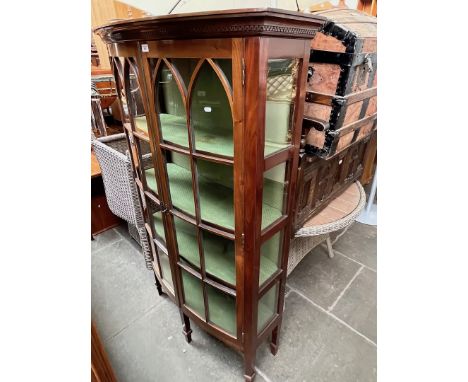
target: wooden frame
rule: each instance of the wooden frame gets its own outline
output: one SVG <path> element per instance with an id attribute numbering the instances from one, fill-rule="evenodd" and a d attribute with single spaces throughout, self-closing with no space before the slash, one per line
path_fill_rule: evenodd
<path id="1" fill-rule="evenodd" d="M 180 309 L 184 336 L 191 342 L 190 320 L 243 354 L 245 361 L 244 379 L 251 382 L 255 376 L 255 356 L 257 348 L 266 337 L 271 336 L 271 352 L 276 355 L 283 311 L 285 283 L 295 195 L 308 62 L 311 38 L 323 22 L 323 18 L 294 12 L 265 9 L 255 9 L 154 17 L 131 22 L 116 22 L 100 28 L 96 31 L 107 43 L 115 75 L 119 74 L 117 58 L 124 58 L 123 78 L 127 95 L 133 90 L 128 87 L 130 63 L 135 65 L 143 106 L 147 133 L 138 128 L 131 102 L 125 130 L 134 161 L 135 179 L 143 201 L 147 229 L 152 239 L 156 236 L 149 200 L 156 203 L 163 217 L 162 224 L 167 248 L 157 241 L 151 240 L 155 250 L 155 270 L 161 269 L 160 258 L 169 254 L 173 291 L 168 286 L 168 280 L 157 270 L 155 274 L 163 290 L 170 294 Z M 206 62 L 227 97 L 227 107 L 232 117 L 232 135 L 231 139 L 233 147 L 233 157 L 211 150 L 198 150 L 196 142 L 197 130 L 191 108 L 195 85 Z M 285 76 L 290 94 L 287 126 L 289 130 L 287 141 L 265 155 L 269 66 L 269 62 L 289 65 Z M 214 221 L 207 215 L 203 216 L 202 197 L 203 176 L 201 162 L 232 172 L 232 196 L 233 225 L 230 229 L 223 219 Z M 159 106 L 163 97 L 156 88 L 156 82 L 163 65 L 168 71 L 168 81 L 158 83 L 170 83 L 181 98 L 180 106 L 185 120 L 187 133 L 187 144 L 164 140 L 176 127 L 167 130 Z M 235 285 L 207 270 L 207 261 L 215 256 L 203 242 L 207 234 L 234 245 Z M 148 187 L 139 146 L 144 141 L 149 142 L 158 193 L 157 197 Z M 278 242 L 278 258 L 274 270 L 260 277 L 263 262 L 262 247 L 274 239 Z M 264 198 L 264 184 L 276 187 L 273 194 L 282 207 L 270 217 Z M 189 77 L 183 79 L 173 58 L 198 59 Z M 225 298 L 228 306 L 235 298 L 233 316 L 227 312 L 220 318 L 215 302 Z M 193 196 L 193 211 L 179 207 L 181 202 L 191 205 L 190 198 L 181 199 L 180 184 L 188 186 Z M 190 177 L 172 181 L 175 160 L 186 163 L 181 174 L 190 173 Z M 197 265 L 188 260 L 181 243 L 193 245 Z M 220 66 L 219 59 L 231 59 L 229 80 Z M 271 313 L 260 309 L 265 300 L 273 303 Z M 122 80 L 117 82 L 118 94 L 122 98 Z M 273 171 L 275 181 L 265 177 L 268 171 Z M 193 234 L 184 233 L 181 224 L 185 224 Z M 173 199 L 172 193 L 178 191 L 179 199 Z M 184 289 L 187 281 L 194 288 Z"/>

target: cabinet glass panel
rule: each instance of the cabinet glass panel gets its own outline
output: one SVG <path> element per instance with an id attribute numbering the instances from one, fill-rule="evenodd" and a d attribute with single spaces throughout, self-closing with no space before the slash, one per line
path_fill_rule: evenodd
<path id="1" fill-rule="evenodd" d="M 165 63 L 161 62 L 155 85 L 155 102 L 163 141 L 181 146 L 187 148 L 189 146 L 187 125 L 186 112 L 183 100 L 174 75 Z"/>
<path id="2" fill-rule="evenodd" d="M 145 161 L 144 159 L 145 173 L 145 177 L 147 185 L 147 187 L 157 195 L 158 195 L 158 190 L 154 166 L 153 168 L 151 163 L 148 167 L 150 168 L 146 168 Z M 149 160 L 151 161 L 151 157 Z"/>
<path id="3" fill-rule="evenodd" d="M 192 179 L 190 163 L 190 158 L 186 155 L 174 152 L 170 152 L 166 151 L 166 162 L 169 185 L 172 203 L 174 207 L 189 215 L 195 216 L 195 208 L 192 187 Z"/>
<path id="4" fill-rule="evenodd" d="M 296 87 L 298 59 L 269 59 L 268 64 L 267 87 L 266 116 L 265 123 L 265 142 L 264 155 L 266 156 L 286 148 L 291 142 L 291 130 L 293 114 L 293 109 Z"/>
<path id="5" fill-rule="evenodd" d="M 236 285 L 235 258 L 235 249 L 234 242 L 206 231 L 202 231 L 202 240 L 204 255 L 206 273 L 234 286 Z"/>
<path id="6" fill-rule="evenodd" d="M 187 91 L 190 85 L 190 81 L 199 59 L 181 58 L 171 58 L 170 61 L 173 66 L 177 71 L 179 73 L 182 80 L 184 84 Z"/>
<path id="7" fill-rule="evenodd" d="M 227 95 L 220 79 L 207 60 L 202 65 L 198 73 L 191 95 L 191 122 L 194 133 L 196 150 L 229 157 L 233 157 L 233 127 L 231 109 Z M 222 66 L 226 68 L 232 65 L 231 60 L 219 60 L 216 64 L 221 72 L 222 70 L 218 64 L 222 61 Z M 227 78 L 226 74 L 221 74 L 221 78 Z M 229 61 L 229 65 L 224 62 Z"/>
<path id="8" fill-rule="evenodd" d="M 233 182 L 233 167 L 204 160 L 198 159 L 196 163 L 198 174 L 198 181 L 201 219 L 229 229 L 234 229 Z"/>
<path id="9" fill-rule="evenodd" d="M 209 316 L 209 321 L 230 333 L 231 335 L 236 336 L 236 302 L 234 297 L 226 294 L 215 288 L 207 284 L 205 284 L 208 302 Z"/>
<path id="10" fill-rule="evenodd" d="M 123 70 L 125 60 L 121 57 L 114 57 L 113 64 L 114 62 L 115 70 L 117 75 L 115 78 L 116 82 L 116 86 L 120 91 L 120 96 L 119 98 L 122 109 L 123 115 L 121 120 L 126 122 L 129 115 L 128 109 L 128 105 L 126 93 L 127 93 L 124 84 L 124 68 Z"/>
<path id="11" fill-rule="evenodd" d="M 283 162 L 267 171 L 264 173 L 263 194 L 262 219 L 262 229 L 274 222 L 282 216 L 286 189 L 285 185 L 286 167 L 287 163 Z"/>
<path id="12" fill-rule="evenodd" d="M 203 294 L 202 284 L 201 280 L 197 278 L 181 268 L 183 287 L 185 305 L 186 305 L 201 316 L 205 318 L 205 312 Z"/>
<path id="13" fill-rule="evenodd" d="M 154 226 L 156 233 L 156 239 L 165 245 L 166 245 L 165 231 L 164 230 L 162 213 L 158 211 L 153 213 L 153 218 Z"/>
<path id="14" fill-rule="evenodd" d="M 174 220 L 175 230 L 177 241 L 179 255 L 192 264 L 199 268 L 200 264 L 199 252 L 197 236 L 197 230 L 195 226 L 175 216 L 174 215 Z"/>
<path id="15" fill-rule="evenodd" d="M 162 275 L 162 279 L 168 283 L 173 290 L 173 286 L 171 270 L 168 256 L 160 251 L 158 253 L 161 266 Z"/>
<path id="16" fill-rule="evenodd" d="M 257 332 L 260 333 L 272 319 L 277 312 L 278 289 L 279 283 L 276 283 L 267 291 L 259 301 L 257 321 Z"/>
<path id="17" fill-rule="evenodd" d="M 129 64 L 129 79 L 128 84 L 127 99 L 129 110 L 134 122 L 136 130 L 141 132 L 147 135 L 148 131 L 147 122 L 144 110 L 142 96 L 136 69 L 133 64 Z"/>
<path id="18" fill-rule="evenodd" d="M 281 248 L 282 230 L 263 243 L 260 249 L 261 254 L 260 261 L 260 266 L 259 285 L 261 285 L 279 269 L 280 256 L 281 252 Z"/>

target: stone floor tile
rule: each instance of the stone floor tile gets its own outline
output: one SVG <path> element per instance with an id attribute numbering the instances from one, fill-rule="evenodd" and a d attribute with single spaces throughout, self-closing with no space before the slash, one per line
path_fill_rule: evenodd
<path id="1" fill-rule="evenodd" d="M 377 269 L 377 229 L 376 227 L 355 222 L 347 231 L 333 246 L 334 249 L 359 262 L 375 270 Z"/>
<path id="2" fill-rule="evenodd" d="M 364 268 L 351 284 L 335 306 L 332 313 L 376 343 L 377 341 L 377 277 L 376 273 L 368 269 Z"/>
<path id="3" fill-rule="evenodd" d="M 176 306 L 167 297 L 164 303 L 156 307 L 133 323 L 123 331 L 105 343 L 110 359 L 119 381 L 124 382 L 155 382 L 218 382 L 243 381 L 243 360 L 241 355 L 206 333 L 193 324 L 192 343 L 188 344 L 182 333 L 182 326 Z M 260 382 L 264 381 L 261 376 L 257 375 L 256 381 Z"/>
<path id="4" fill-rule="evenodd" d="M 115 334 L 152 307 L 162 302 L 157 293 L 152 272 L 146 269 L 143 256 L 137 245 L 134 245 L 126 240 L 120 240 L 92 252 L 92 316 L 103 340 Z"/>
<path id="5" fill-rule="evenodd" d="M 111 229 L 99 234 L 93 236 L 95 240 L 91 240 L 91 251 L 95 251 L 105 246 L 122 239 L 122 236 L 118 233 L 116 229 Z"/>
<path id="6" fill-rule="evenodd" d="M 334 302 L 359 269 L 360 265 L 342 256 L 335 255 L 331 260 L 328 256 L 328 251 L 321 246 L 318 246 L 311 251 L 297 266 L 287 279 L 287 284 L 294 289 L 299 291 L 327 310 Z"/>
<path id="7" fill-rule="evenodd" d="M 300 296 L 293 290 L 286 299 L 286 308 L 280 338 L 279 350 L 276 356 L 271 355 L 267 344 L 262 345 L 257 354 L 257 365 L 268 377 L 273 382 L 376 382 L 376 347 L 354 332 Z"/>

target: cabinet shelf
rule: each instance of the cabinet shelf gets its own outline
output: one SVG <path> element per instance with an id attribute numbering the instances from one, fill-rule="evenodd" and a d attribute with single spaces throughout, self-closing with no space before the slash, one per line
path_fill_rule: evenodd
<path id="1" fill-rule="evenodd" d="M 197 125 L 195 133 L 195 150 L 226 157 L 233 157 L 234 153 L 233 138 L 231 133 L 224 129 L 218 129 L 217 134 L 212 133 L 217 130 L 211 127 L 204 129 L 202 125 Z M 165 141 L 188 149 L 187 144 L 187 139 L 188 133 L 187 129 L 186 118 L 169 114 L 160 114 L 162 130 L 162 136 Z M 266 156 L 282 150 L 289 146 L 286 144 L 280 144 L 266 140 L 264 154 Z M 137 128 L 148 134 L 147 122 L 145 116 L 141 116 L 134 119 Z"/>
<path id="2" fill-rule="evenodd" d="M 203 220 L 213 223 L 219 226 L 234 230 L 234 219 L 233 190 L 218 183 L 211 181 L 200 175 L 198 181 L 200 192 L 203 195 L 200 199 L 200 207 Z M 195 215 L 192 188 L 192 179 L 190 170 L 172 163 L 168 163 L 167 166 L 172 202 L 175 207 L 192 215 Z M 263 203 L 262 208 L 262 229 L 266 227 L 278 219 L 282 216 L 282 211 Z"/>
<path id="3" fill-rule="evenodd" d="M 235 287 L 236 283 L 235 262 L 235 252 L 234 243 L 227 239 L 215 235 L 203 230 L 202 244 L 205 262 L 205 269 L 206 273 Z M 190 223 L 181 224 L 181 219 L 175 218 L 175 227 L 180 256 L 189 262 L 200 268 L 200 262 L 197 237 L 196 236 L 196 231 L 186 226 Z"/>

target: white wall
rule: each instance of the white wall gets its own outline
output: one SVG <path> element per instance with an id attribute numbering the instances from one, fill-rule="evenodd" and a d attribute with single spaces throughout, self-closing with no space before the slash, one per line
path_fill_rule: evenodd
<path id="1" fill-rule="evenodd" d="M 297 10 L 296 4 L 296 0 L 182 0 L 172 13 L 182 13 L 241 8 L 260 8 L 269 7 L 286 9 L 291 10 Z M 161 15 L 168 14 L 169 10 L 177 3 L 177 0 L 120 0 L 126 3 L 141 9 L 155 15 Z M 323 2 L 323 0 L 297 0 L 300 8 L 301 9 L 307 8 L 309 5 Z M 345 0 L 349 8 L 356 8 L 358 0 Z M 332 4 L 337 5 L 340 0 L 329 0 Z"/>

